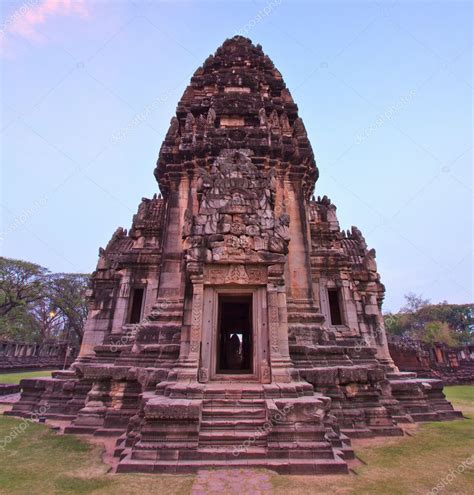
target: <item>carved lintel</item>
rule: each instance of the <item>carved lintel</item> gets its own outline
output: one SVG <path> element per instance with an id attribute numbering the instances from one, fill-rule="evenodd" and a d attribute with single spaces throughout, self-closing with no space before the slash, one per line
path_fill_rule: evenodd
<path id="1" fill-rule="evenodd" d="M 245 268 L 243 265 L 231 265 L 228 270 L 225 279 L 225 283 L 242 283 L 246 284 L 249 280 L 249 277 Z"/>
<path id="2" fill-rule="evenodd" d="M 266 266 L 246 266 L 233 264 L 235 265 L 207 266 L 204 269 L 204 283 L 207 284 L 217 285 L 232 284 L 242 285 L 255 284 L 266 284 L 267 280 Z"/>

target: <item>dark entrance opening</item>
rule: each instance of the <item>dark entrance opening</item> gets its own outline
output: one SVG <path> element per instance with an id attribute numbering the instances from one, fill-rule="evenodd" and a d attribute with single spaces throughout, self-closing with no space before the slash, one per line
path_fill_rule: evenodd
<path id="1" fill-rule="evenodd" d="M 246 296 L 223 296 L 219 297 L 219 312 L 217 373 L 226 374 L 248 374 L 253 372 L 253 362 L 252 355 L 253 351 L 252 332 L 252 295 Z"/>

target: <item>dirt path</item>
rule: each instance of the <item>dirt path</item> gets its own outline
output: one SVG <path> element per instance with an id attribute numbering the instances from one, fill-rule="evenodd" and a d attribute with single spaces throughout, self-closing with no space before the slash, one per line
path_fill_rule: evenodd
<path id="1" fill-rule="evenodd" d="M 223 494 L 230 495 L 268 495 L 272 493 L 272 487 L 269 474 L 258 470 L 246 469 L 222 469 L 218 470 L 203 470 L 199 471 L 193 485 L 191 495 L 219 495 Z"/>

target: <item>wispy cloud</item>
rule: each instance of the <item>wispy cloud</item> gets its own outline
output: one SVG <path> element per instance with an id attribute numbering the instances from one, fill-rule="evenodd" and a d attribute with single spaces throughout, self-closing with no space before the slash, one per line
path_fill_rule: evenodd
<path id="1" fill-rule="evenodd" d="M 10 13 L 5 19 L 0 26 L 0 54 L 4 55 L 8 55 L 9 39 L 16 37 L 26 39 L 31 42 L 41 42 L 45 39 L 41 34 L 39 29 L 49 21 L 60 16 L 75 16 L 86 17 L 89 15 L 88 6 L 86 0 L 26 0 Z"/>

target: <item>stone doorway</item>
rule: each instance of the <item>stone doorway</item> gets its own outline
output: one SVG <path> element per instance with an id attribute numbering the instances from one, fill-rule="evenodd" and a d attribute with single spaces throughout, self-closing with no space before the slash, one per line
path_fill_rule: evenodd
<path id="1" fill-rule="evenodd" d="M 227 295 L 219 297 L 218 318 L 218 334 L 216 368 L 217 374 L 253 374 L 253 349 L 254 345 L 253 341 L 252 316 L 252 295 L 239 295 L 237 296 Z"/>
<path id="2" fill-rule="evenodd" d="M 202 329 L 199 380 L 203 382 L 212 381 L 240 382 L 252 382 L 270 379 L 268 374 L 263 377 L 262 368 L 267 371 L 269 360 L 267 308 L 266 288 L 263 286 L 209 285 L 204 287 L 203 296 Z M 238 335 L 234 340 L 233 348 L 230 340 L 234 334 Z M 235 355 L 228 360 L 226 352 Z"/>

